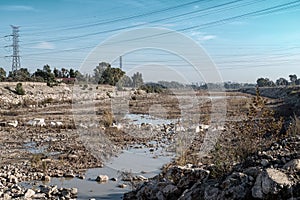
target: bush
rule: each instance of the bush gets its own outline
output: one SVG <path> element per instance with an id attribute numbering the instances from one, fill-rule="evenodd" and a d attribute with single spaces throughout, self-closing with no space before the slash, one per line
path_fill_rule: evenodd
<path id="1" fill-rule="evenodd" d="M 226 133 L 219 139 L 212 154 L 214 158 L 213 163 L 215 167 L 213 171 L 212 175 L 216 177 L 220 177 L 231 170 L 234 164 L 242 161 L 250 155 L 256 152 L 261 151 L 267 148 L 274 142 L 278 140 L 281 136 L 280 132 L 284 123 L 282 118 L 277 119 L 273 110 L 272 110 L 266 106 L 266 100 L 260 97 L 259 90 L 257 89 L 256 97 L 255 97 L 250 105 L 247 115 L 247 119 L 234 123 L 233 121 L 231 124 L 233 130 Z"/>
<path id="2" fill-rule="evenodd" d="M 16 92 L 16 94 L 20 95 L 24 95 L 25 93 L 25 91 L 22 85 L 22 83 L 18 83 L 16 86 L 15 90 Z"/>
<path id="3" fill-rule="evenodd" d="M 105 127 L 108 127 L 112 125 L 114 118 L 113 120 L 113 116 L 111 112 L 109 111 L 104 111 L 103 115 L 102 122 Z"/>

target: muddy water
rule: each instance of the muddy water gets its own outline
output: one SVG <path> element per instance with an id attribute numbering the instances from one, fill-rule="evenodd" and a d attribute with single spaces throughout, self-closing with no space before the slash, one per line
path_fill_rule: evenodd
<path id="1" fill-rule="evenodd" d="M 142 149 L 131 149 L 123 151 L 118 157 L 114 158 L 109 162 L 102 168 L 98 168 L 88 169 L 85 174 L 85 179 L 71 178 L 73 179 L 59 178 L 52 178 L 50 183 L 45 183 L 48 185 L 57 185 L 59 189 L 60 187 L 69 188 L 78 188 L 78 199 L 87 199 L 91 198 L 100 199 L 121 199 L 124 193 L 131 190 L 131 186 L 126 182 L 122 181 L 121 172 L 130 172 L 134 175 L 142 175 L 147 178 L 153 177 L 159 173 L 161 168 L 163 164 L 170 162 L 172 157 L 161 153 L 162 150 L 157 150 L 153 152 L 149 153 L 149 149 L 144 148 Z M 104 183 L 100 183 L 95 181 L 96 177 L 101 174 L 102 175 L 106 175 L 110 178 L 116 178 L 117 181 L 110 180 Z M 119 188 L 118 186 L 124 183 L 128 185 L 126 188 Z M 25 187 L 32 187 L 33 182 Z M 43 184 L 42 182 L 38 182 L 37 185 Z"/>
<path id="2" fill-rule="evenodd" d="M 121 180 L 121 176 L 122 172 L 129 172 L 136 176 L 137 175 L 142 175 L 147 178 L 153 177 L 159 173 L 162 166 L 172 160 L 173 155 L 161 147 L 157 147 L 155 140 L 148 143 L 151 144 L 156 148 L 151 148 L 141 145 L 132 146 L 124 150 L 117 156 L 112 158 L 106 162 L 104 168 L 98 168 L 88 169 L 85 174 L 85 179 L 74 178 L 70 179 L 62 178 L 52 178 L 50 183 L 34 182 L 22 184 L 28 188 L 34 187 L 33 185 L 39 186 L 40 184 L 57 185 L 59 189 L 60 187 L 68 188 L 78 188 L 78 199 L 88 199 L 92 198 L 99 199 L 121 199 L 124 193 L 131 190 L 130 184 Z M 167 124 L 173 122 L 169 120 L 159 119 L 146 115 L 137 115 L 131 114 L 126 116 L 128 123 L 137 124 L 146 123 L 150 123 L 154 125 Z M 28 151 L 32 153 L 41 153 L 44 148 L 36 148 L 36 143 L 31 142 L 26 145 Z M 97 183 L 95 180 L 98 175 L 106 175 L 110 178 L 116 178 L 117 181 L 110 180 L 105 183 Z M 120 188 L 119 185 L 124 183 L 129 186 L 125 188 Z"/>

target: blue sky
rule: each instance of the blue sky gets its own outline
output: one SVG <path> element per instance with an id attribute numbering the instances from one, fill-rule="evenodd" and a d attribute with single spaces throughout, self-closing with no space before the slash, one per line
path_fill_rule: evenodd
<path id="1" fill-rule="evenodd" d="M 52 67 L 63 68 L 61 67 L 79 69 L 81 64 L 91 51 L 99 44 L 108 38 L 120 32 L 137 28 L 153 27 L 166 28 L 177 31 L 191 38 L 198 44 L 202 46 L 215 63 L 224 81 L 255 82 L 258 77 L 268 77 L 274 80 L 280 77 L 288 78 L 288 75 L 294 73 L 300 75 L 300 28 L 299 24 L 300 14 L 300 2 L 289 0 L 246 0 L 236 1 L 232 0 L 222 1 L 217 0 L 207 1 L 175 1 L 171 0 L 159 1 L 131 0 L 125 1 L 121 0 L 109 1 L 87 0 L 54 0 L 50 1 L 30 0 L 0 0 L 0 65 L 8 72 L 11 68 L 11 58 L 4 57 L 11 54 L 11 48 L 3 46 L 11 45 L 12 41 L 7 37 L 3 36 L 11 34 L 10 24 L 20 26 L 20 45 L 21 65 L 32 72 L 46 64 Z M 173 69 L 187 77 L 191 83 L 201 81 L 188 64 L 176 56 L 157 51 L 143 50 L 123 56 L 123 69 L 129 73 L 136 69 L 141 70 L 148 81 L 155 80 L 160 73 L 159 78 L 169 80 L 177 79 L 167 73 L 162 76 L 164 70 L 160 65 L 168 65 L 168 69 Z M 249 13 L 271 8 L 282 10 L 267 10 L 261 15 Z M 177 41 L 173 41 L 173 45 L 177 45 Z M 118 66 L 117 60 L 113 65 Z M 146 67 L 137 67 L 141 65 L 146 65 Z M 283 8 L 278 6 L 286 4 Z M 95 64 L 101 61 L 95 60 Z"/>

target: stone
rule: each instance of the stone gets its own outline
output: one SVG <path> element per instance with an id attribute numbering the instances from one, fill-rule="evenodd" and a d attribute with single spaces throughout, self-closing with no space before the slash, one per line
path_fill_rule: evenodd
<path id="1" fill-rule="evenodd" d="M 3 200 L 9 200 L 13 198 L 9 195 L 9 194 L 5 193 L 3 196 Z"/>
<path id="2" fill-rule="evenodd" d="M 71 188 L 70 194 L 71 193 L 73 195 L 77 195 L 78 193 L 78 189 L 76 188 Z"/>
<path id="3" fill-rule="evenodd" d="M 165 187 L 164 188 L 162 192 L 166 195 L 168 195 L 168 194 L 176 192 L 178 189 L 175 185 L 170 184 Z"/>
<path id="4" fill-rule="evenodd" d="M 291 170 L 300 171 L 300 159 L 296 159 L 292 160 L 287 163 L 283 166 L 284 169 Z"/>
<path id="5" fill-rule="evenodd" d="M 50 182 L 51 181 L 51 177 L 46 175 L 44 176 L 42 176 L 42 181 Z"/>
<path id="6" fill-rule="evenodd" d="M 81 174 L 80 174 L 76 177 L 80 179 L 85 179 L 85 176 Z"/>
<path id="7" fill-rule="evenodd" d="M 25 200 L 26 198 L 30 198 L 34 196 L 35 195 L 35 191 L 34 191 L 31 189 L 27 189 L 27 190 L 24 196 Z"/>
<path id="8" fill-rule="evenodd" d="M 31 197 L 34 199 L 45 199 L 46 195 L 47 194 L 42 193 L 38 193 L 34 195 Z"/>
<path id="9" fill-rule="evenodd" d="M 18 178 L 13 175 L 10 175 L 8 179 L 8 181 L 15 184 L 18 183 Z"/>
<path id="10" fill-rule="evenodd" d="M 112 181 L 117 181 L 119 179 L 112 177 L 114 178 L 109 179 Z"/>
<path id="11" fill-rule="evenodd" d="M 98 177 L 97 175 L 96 181 L 101 182 L 107 182 L 109 179 L 110 178 L 106 175 L 99 175 Z"/>
<path id="12" fill-rule="evenodd" d="M 269 163 L 270 162 L 266 159 L 262 159 L 261 162 L 262 166 L 266 167 Z"/>
<path id="13" fill-rule="evenodd" d="M 68 199 L 70 198 L 71 194 L 69 190 L 64 188 L 61 193 L 62 196 Z"/>
<path id="14" fill-rule="evenodd" d="M 69 178 L 74 178 L 75 176 L 73 172 L 68 172 L 64 174 L 64 177 Z"/>
<path id="15" fill-rule="evenodd" d="M 126 188 L 127 186 L 127 185 L 123 183 L 124 184 L 119 184 L 118 187 L 121 188 Z"/>
<path id="16" fill-rule="evenodd" d="M 277 194 L 282 188 L 282 186 L 287 186 L 292 184 L 292 183 L 288 178 L 288 176 L 284 173 L 276 169 L 269 168 L 267 169 L 257 176 L 256 181 L 253 187 L 252 188 L 252 197 L 261 199 L 270 194 Z"/>
<path id="17" fill-rule="evenodd" d="M 269 168 L 267 170 L 266 168 L 267 177 L 277 184 L 282 185 L 291 185 L 291 181 L 289 180 L 287 175 L 284 173 L 278 170 Z"/>
<path id="18" fill-rule="evenodd" d="M 135 177 L 136 180 L 143 181 L 147 181 L 149 179 L 141 175 L 139 175 Z"/>

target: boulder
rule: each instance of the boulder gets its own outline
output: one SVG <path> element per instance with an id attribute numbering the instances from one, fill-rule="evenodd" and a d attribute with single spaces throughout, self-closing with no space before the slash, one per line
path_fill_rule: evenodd
<path id="1" fill-rule="evenodd" d="M 269 168 L 267 169 L 257 176 L 256 181 L 253 187 L 252 188 L 252 195 L 254 198 L 258 198 L 260 199 L 265 198 L 269 195 L 272 195 L 280 193 L 278 192 L 284 187 L 282 186 L 287 186 L 292 185 L 292 183 L 288 178 L 288 176 L 284 173 L 276 169 Z"/>
<path id="2" fill-rule="evenodd" d="M 96 181 L 101 182 L 107 182 L 109 179 L 110 178 L 106 175 L 99 175 L 98 177 L 97 175 Z"/>

